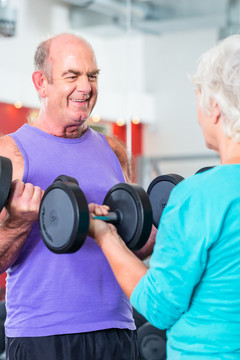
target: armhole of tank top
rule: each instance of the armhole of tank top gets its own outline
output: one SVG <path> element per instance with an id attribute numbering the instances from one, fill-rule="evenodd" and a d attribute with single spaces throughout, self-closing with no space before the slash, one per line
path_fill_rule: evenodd
<path id="1" fill-rule="evenodd" d="M 22 180 L 23 182 L 27 182 L 28 177 L 29 163 L 27 154 L 21 142 L 18 137 L 14 134 L 10 134 L 9 137 L 10 135 L 18 147 L 23 157 L 24 163 L 24 170 Z"/>
<path id="2" fill-rule="evenodd" d="M 123 179 L 119 182 L 126 182 L 122 169 L 120 162 L 117 156 L 109 144 L 106 138 L 103 134 L 99 133 L 99 134 L 103 139 L 103 140 L 107 145 L 108 147 L 115 166 L 115 168 L 119 177 Z"/>

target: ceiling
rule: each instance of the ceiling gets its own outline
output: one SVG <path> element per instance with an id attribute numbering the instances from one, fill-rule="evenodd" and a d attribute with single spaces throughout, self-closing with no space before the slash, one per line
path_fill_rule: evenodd
<path id="1" fill-rule="evenodd" d="M 86 27 L 89 29 L 100 29 L 103 35 L 113 35 L 116 30 L 132 30 L 140 32 L 159 35 L 167 32 L 188 31 L 199 28 L 203 28 L 214 27 L 219 28 L 219 39 L 236 32 L 240 32 L 240 0 L 54 0 L 63 4 L 69 8 L 69 15 L 71 26 L 76 29 Z M 15 10 L 11 8 L 9 0 L 0 0 L 0 35 L 7 36 L 11 36 L 15 35 L 16 15 Z"/>
<path id="2" fill-rule="evenodd" d="M 0 36 L 6 36 L 6 37 L 15 35 L 16 19 L 16 11 L 9 6 L 8 0 L 0 0 Z"/>
<path id="3" fill-rule="evenodd" d="M 147 33 L 158 34 L 175 31 L 190 30 L 195 28 L 218 27 L 222 35 L 240 31 L 240 0 L 144 0 L 60 0 L 62 3 L 69 4 L 70 14 L 70 18 L 74 28 L 84 25 L 89 27 L 93 26 L 111 24 L 119 28 L 131 27 L 131 29 Z"/>

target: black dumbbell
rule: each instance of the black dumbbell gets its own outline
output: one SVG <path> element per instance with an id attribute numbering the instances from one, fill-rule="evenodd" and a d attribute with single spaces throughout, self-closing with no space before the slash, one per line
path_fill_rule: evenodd
<path id="1" fill-rule="evenodd" d="M 10 159 L 5 157 L 0 156 L 0 212 L 1 212 L 9 196 L 11 187 L 12 179 L 12 163 Z"/>
<path id="2" fill-rule="evenodd" d="M 0 303 L 0 356 L 5 350 L 5 328 L 4 324 L 6 319 L 6 309 L 5 300 L 2 300 Z M 1 359 L 1 355 L 0 357 Z"/>
<path id="3" fill-rule="evenodd" d="M 166 205 L 171 192 L 174 187 L 185 178 L 180 175 L 176 174 L 168 174 L 166 175 L 161 175 L 155 178 L 150 184 L 147 190 L 151 204 L 153 213 L 153 223 L 155 227 L 158 227 L 163 210 Z M 215 166 L 207 166 L 198 170 L 195 174 L 198 174 L 204 172 L 213 168 Z"/>
<path id="4" fill-rule="evenodd" d="M 137 340 L 140 354 L 142 360 L 154 360 L 152 359 L 161 360 L 166 360 L 166 330 L 161 330 L 155 327 L 149 323 L 143 315 L 141 315 L 133 306 L 133 316 L 134 320 L 137 330 Z"/>
<path id="5" fill-rule="evenodd" d="M 170 193 L 175 186 L 181 181 L 184 179 L 182 176 L 175 174 L 169 174 L 165 175 L 161 175 L 155 178 L 150 184 L 147 190 L 147 191 L 150 201 L 152 207 L 153 217 L 153 223 L 155 227 L 158 227 L 162 213 L 167 203 Z"/>
<path id="6" fill-rule="evenodd" d="M 216 166 L 208 166 L 201 168 L 198 170 L 197 170 L 195 174 L 202 173 L 215 167 Z"/>
<path id="7" fill-rule="evenodd" d="M 39 221 L 40 231 L 44 242 L 49 249 L 55 253 L 71 253 L 77 251 L 83 244 L 87 236 L 89 224 L 89 213 L 87 201 L 84 194 L 80 188 L 76 179 L 61 175 L 53 183 L 45 192 L 41 202 L 39 213 Z M 112 223 L 116 226 L 118 233 L 130 249 L 136 251 L 143 247 L 148 239 L 151 232 L 152 224 L 152 210 L 148 195 L 140 186 L 133 184 L 120 183 L 113 186 L 108 192 L 103 203 L 109 206 L 111 211 L 107 216 L 93 217 L 104 221 Z"/>
<path id="8" fill-rule="evenodd" d="M 89 222 L 88 204 L 84 194 L 80 188 L 76 179 L 65 175 L 61 175 L 49 186 L 45 192 L 40 205 L 39 214 L 39 225 L 41 234 L 44 242 L 49 249 L 56 253 L 71 253 L 77 251 L 83 244 L 86 238 L 88 232 Z M 104 199 L 104 203 L 110 207 L 111 211 L 106 217 L 97 218 L 115 224 L 119 234 L 123 239 L 131 250 L 138 250 L 144 246 L 150 234 L 152 225 L 152 208 L 147 193 L 139 185 L 122 183 L 116 185 L 111 188 Z M 12 164 L 10 158 L 0 157 L 0 212 L 5 205 L 10 193 L 12 178 Z"/>
<path id="9" fill-rule="evenodd" d="M 148 322 L 146 322 L 137 329 L 137 338 L 140 355 L 142 360 L 148 360 L 152 359 L 161 360 L 166 360 L 166 344 L 167 340 L 165 331 L 157 328 L 152 325 Z"/>

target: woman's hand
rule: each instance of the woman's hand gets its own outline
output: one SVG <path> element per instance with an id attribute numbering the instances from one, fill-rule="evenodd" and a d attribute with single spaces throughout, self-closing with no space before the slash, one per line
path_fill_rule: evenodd
<path id="1" fill-rule="evenodd" d="M 91 203 L 87 206 L 89 207 L 90 221 L 88 234 L 100 245 L 101 240 L 108 234 L 111 233 L 116 235 L 117 231 L 114 225 L 101 220 L 95 219 L 92 217 L 97 216 L 107 216 L 109 212 L 109 206 L 105 205 L 100 205 L 92 203 Z"/>
<path id="2" fill-rule="evenodd" d="M 130 297 L 133 290 L 139 281 L 145 274 L 148 270 L 145 264 L 135 256 L 118 234 L 114 225 L 98 219 L 93 219 L 93 216 L 107 216 L 109 211 L 109 207 L 105 205 L 99 205 L 92 203 L 89 206 L 90 219 L 89 230 L 89 236 L 93 237 L 102 250 L 111 267 L 116 279 L 128 298 Z"/>

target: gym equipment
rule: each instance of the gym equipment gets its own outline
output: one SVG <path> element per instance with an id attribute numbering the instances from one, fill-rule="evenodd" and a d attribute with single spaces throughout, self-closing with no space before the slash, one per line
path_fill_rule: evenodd
<path id="1" fill-rule="evenodd" d="M 5 337 L 4 322 L 0 320 L 0 354 L 4 352 L 5 348 Z"/>
<path id="2" fill-rule="evenodd" d="M 75 252 L 82 246 L 88 233 L 89 221 L 89 214 L 87 201 L 76 180 L 61 174 L 45 192 L 41 202 L 39 213 L 39 224 L 41 235 L 46 246 L 53 252 L 58 254 Z M 109 206 L 111 211 L 107 216 L 99 217 L 95 216 L 94 218 L 106 221 L 112 223 L 116 226 L 118 233 L 130 249 L 134 251 L 138 250 L 144 246 L 150 235 L 152 226 L 152 208 L 147 193 L 140 186 L 133 184 L 120 183 L 113 186 L 108 192 L 103 203 Z"/>
<path id="3" fill-rule="evenodd" d="M 155 178 L 150 184 L 147 190 L 150 200 L 153 212 L 153 223 L 155 227 L 158 227 L 163 210 L 167 203 L 170 193 L 174 187 L 185 178 L 177 174 L 168 174 L 166 175 L 161 175 Z M 215 166 L 205 166 L 207 167 L 200 168 L 195 174 L 201 173 L 208 170 L 213 168 Z"/>
<path id="4" fill-rule="evenodd" d="M 141 315 L 133 306 L 133 316 L 137 330 L 137 339 L 140 355 L 141 360 L 166 360 L 166 330 L 161 330 L 155 327 L 149 323 L 143 315 Z"/>
<path id="5" fill-rule="evenodd" d="M 1 212 L 9 196 L 10 191 L 11 187 L 12 179 L 12 163 L 10 159 L 5 157 L 0 156 L 0 212 Z"/>
<path id="6" fill-rule="evenodd" d="M 55 180 L 46 190 L 41 202 L 39 212 L 39 225 L 41 234 L 44 242 L 49 249 L 56 253 L 69 253 L 76 252 L 83 244 L 87 236 L 89 225 L 89 214 L 87 201 L 76 179 L 65 175 L 60 175 Z M 115 224 L 118 232 L 131 250 L 136 251 L 143 247 L 148 239 L 151 232 L 152 224 L 152 208 L 147 193 L 139 185 L 122 183 L 112 187 L 107 194 L 104 200 L 104 204 L 110 206 L 111 212 L 105 217 L 97 217 L 100 219 Z M 0 211 L 2 210 L 9 196 L 12 180 L 12 164 L 10 159 L 0 156 Z"/>
<path id="7" fill-rule="evenodd" d="M 133 307 L 132 308 L 133 312 L 133 316 L 136 327 L 137 328 L 138 328 L 146 322 L 147 322 L 146 318 L 142 315 Z"/>
<path id="8" fill-rule="evenodd" d="M 207 167 L 200 168 L 195 174 L 201 173 L 213 168 L 215 166 L 205 166 Z"/>
<path id="9" fill-rule="evenodd" d="M 42 238 L 45 244 L 52 252 L 59 253 L 72 253 L 80 249 L 84 242 L 88 232 L 89 223 L 88 204 L 84 194 L 80 188 L 76 179 L 63 175 L 59 175 L 54 181 L 46 190 L 41 201 L 39 212 L 39 227 Z"/>
<path id="10" fill-rule="evenodd" d="M 2 300 L 0 303 L 0 354 L 2 354 L 5 350 L 5 329 L 4 325 L 6 318 L 6 311 L 5 300 Z"/>
<path id="11" fill-rule="evenodd" d="M 184 179 L 185 178 L 181 176 L 176 174 L 169 174 L 165 175 L 161 175 L 154 179 L 150 184 L 147 190 L 152 208 L 153 214 L 153 222 L 154 226 L 158 228 L 158 227 L 163 210 L 167 203 L 170 193 L 175 186 L 176 185 Z"/>
<path id="12" fill-rule="evenodd" d="M 139 351 L 142 360 L 165 360 L 166 358 L 166 338 L 165 331 L 157 328 L 153 326 L 148 322 L 146 322 L 146 323 L 139 327 L 137 331 Z"/>

